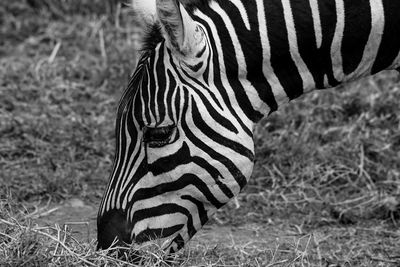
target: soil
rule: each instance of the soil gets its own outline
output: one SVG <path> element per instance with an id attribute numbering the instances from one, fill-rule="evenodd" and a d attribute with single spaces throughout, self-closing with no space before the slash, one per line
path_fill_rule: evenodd
<path id="1" fill-rule="evenodd" d="M 190 247 L 203 246 L 212 247 L 222 244 L 228 247 L 259 247 L 265 249 L 275 249 L 279 244 L 292 242 L 298 239 L 298 234 L 290 229 L 285 229 L 289 226 L 264 225 L 252 223 L 244 226 L 223 226 L 215 224 L 207 225 L 200 231 L 195 236 L 190 243 Z M 81 200 L 74 198 L 57 206 L 49 207 L 34 215 L 34 222 L 42 226 L 53 226 L 57 224 L 63 229 L 67 228 L 72 234 L 74 238 L 83 242 L 94 242 L 97 238 L 96 218 L 97 216 L 97 207 L 86 204 Z"/>
<path id="2" fill-rule="evenodd" d="M 34 217 L 34 222 L 42 226 L 53 226 L 57 224 L 63 229 L 67 228 L 75 239 L 84 242 L 91 242 L 97 238 L 96 225 L 97 207 L 92 206 L 84 203 L 82 200 L 74 198 L 56 206 L 48 207 Z"/>
<path id="3" fill-rule="evenodd" d="M 327 225 L 313 228 L 307 233 L 303 231 L 301 226 L 296 226 L 293 222 L 293 218 L 287 218 L 287 220 L 255 223 L 251 222 L 234 225 L 221 225 L 216 222 L 206 225 L 200 230 L 186 247 L 184 255 L 191 255 L 195 254 L 202 259 L 218 260 L 223 259 L 238 258 L 239 262 L 243 262 L 243 257 L 251 257 L 252 262 L 249 266 L 254 266 L 254 255 L 265 257 L 263 262 L 281 262 L 276 266 L 298 266 L 287 263 L 296 261 L 317 263 L 322 266 L 399 266 L 399 248 L 387 246 L 397 241 L 400 235 L 400 229 L 386 229 L 383 225 L 371 224 L 342 226 L 338 224 Z M 43 209 L 33 217 L 34 222 L 42 226 L 53 226 L 57 224 L 63 229 L 67 228 L 76 240 L 96 245 L 96 225 L 97 207 L 85 203 L 79 199 L 72 199 L 60 205 Z M 192 266 L 207 266 L 201 260 Z M 222 264 L 217 266 L 227 266 Z M 386 247 L 383 251 L 382 246 Z"/>

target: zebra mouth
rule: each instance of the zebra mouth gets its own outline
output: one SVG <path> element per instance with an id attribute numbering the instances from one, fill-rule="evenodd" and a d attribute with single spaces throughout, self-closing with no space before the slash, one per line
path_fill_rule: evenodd
<path id="1" fill-rule="evenodd" d="M 107 249 L 111 247 L 127 247 L 131 242 L 131 237 L 129 224 L 127 220 L 124 212 L 120 210 L 110 210 L 98 219 L 97 225 L 98 229 L 98 242 L 97 249 Z"/>

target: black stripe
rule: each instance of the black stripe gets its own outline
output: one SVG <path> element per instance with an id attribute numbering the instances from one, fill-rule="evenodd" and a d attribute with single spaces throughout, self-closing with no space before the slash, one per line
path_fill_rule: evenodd
<path id="1" fill-rule="evenodd" d="M 198 94 L 204 98 L 205 98 L 203 93 L 191 84 L 192 83 L 194 83 L 201 87 L 202 90 L 207 91 L 207 92 L 212 99 L 215 104 L 221 109 L 223 109 L 222 106 L 213 92 L 207 87 L 202 84 L 197 79 L 193 78 L 183 69 L 181 69 L 184 74 L 190 81 L 187 82 L 179 73 L 177 73 L 180 78 L 181 80 L 182 78 L 182 84 L 183 84 L 188 87 L 189 87 L 193 90 Z"/>
<path id="2" fill-rule="evenodd" d="M 215 88 L 219 89 L 220 94 L 229 110 L 229 111 L 235 118 L 239 123 L 242 128 L 248 135 L 252 137 L 252 130 L 247 127 L 239 116 L 237 111 L 233 107 L 226 90 L 222 83 L 221 76 L 220 64 L 224 63 L 219 61 L 218 55 L 213 55 L 211 64 L 213 64 L 213 74 Z M 207 23 L 199 18 L 197 16 L 196 19 L 207 29 L 209 39 L 209 43 L 212 47 L 211 51 L 218 51 L 215 44 L 215 40 L 213 39 L 212 32 Z M 211 9 L 207 6 L 207 14 L 209 11 Z"/>
<path id="3" fill-rule="evenodd" d="M 181 148 L 177 152 L 166 157 L 161 158 L 151 164 L 148 165 L 148 169 L 156 176 L 166 173 L 170 172 L 178 166 L 188 164 L 192 162 L 196 164 L 205 170 L 214 180 L 220 189 L 228 198 L 232 198 L 234 196 L 232 192 L 221 180 L 223 178 L 220 172 L 214 167 L 202 158 L 198 157 L 191 157 L 190 152 L 188 145 L 184 142 Z M 142 177 L 139 174 L 138 177 Z"/>
<path id="4" fill-rule="evenodd" d="M 182 91 L 180 87 L 177 87 L 175 97 L 175 110 L 177 119 L 178 121 L 181 117 L 183 113 L 182 109 L 181 108 L 181 95 Z M 171 106 L 174 103 L 170 103 Z"/>
<path id="5" fill-rule="evenodd" d="M 250 26 L 250 30 L 248 30 L 243 20 L 244 19 L 232 19 L 231 21 L 238 35 L 238 39 L 243 52 L 247 68 L 247 79 L 255 89 L 260 99 L 269 106 L 271 112 L 277 110 L 278 106 L 270 85 L 263 72 L 263 49 L 261 41 L 260 27 L 257 15 L 257 8 L 255 1 L 251 2 L 249 1 L 245 6 L 248 16 Z M 240 18 L 241 16 L 239 11 L 233 3 L 227 1 L 223 7 L 229 14 L 231 18 Z"/>
<path id="6" fill-rule="evenodd" d="M 120 175 L 125 158 L 125 155 L 124 150 L 127 145 L 127 141 L 126 136 L 124 132 L 127 118 L 128 114 L 128 108 L 131 100 L 125 104 L 127 104 L 127 105 L 123 111 L 119 114 L 117 122 L 117 129 L 116 131 L 118 135 L 116 136 L 117 144 L 114 161 L 113 172 L 111 173 L 110 183 L 107 188 L 111 188 L 115 189 L 121 182 Z M 119 160 L 119 164 L 118 166 L 116 165 Z M 114 179 L 111 179 L 113 177 L 114 175 Z"/>
<path id="7" fill-rule="evenodd" d="M 244 146 L 223 136 L 219 133 L 218 133 L 208 125 L 203 119 L 198 108 L 196 103 L 192 96 L 192 115 L 194 123 L 199 130 L 205 135 L 217 143 L 221 145 L 229 148 L 241 155 L 248 158 L 251 162 L 254 161 L 254 155 L 251 150 Z M 213 117 L 212 115 L 211 113 L 211 117 Z"/>
<path id="8" fill-rule="evenodd" d="M 325 79 L 325 76 L 328 77 L 328 81 L 331 86 L 335 86 L 339 84 L 334 77 L 332 65 L 331 52 L 331 46 L 333 42 L 335 32 L 336 22 L 335 1 L 318 1 L 318 8 L 320 12 L 321 30 L 322 39 L 320 48 L 317 45 L 316 33 L 314 29 L 314 21 L 312 15 L 311 7 L 309 1 L 291 1 L 293 16 L 298 43 L 299 52 L 301 57 L 312 75 L 316 84 L 317 89 L 327 88 L 324 83 Z"/>
<path id="9" fill-rule="evenodd" d="M 147 158 L 146 158 L 144 159 L 143 159 L 137 169 L 135 170 L 134 175 L 134 179 L 131 179 L 128 183 L 123 191 L 123 192 L 120 193 L 120 199 L 116 201 L 120 201 L 122 203 L 125 197 L 126 196 L 130 194 L 134 187 L 148 172 Z M 135 164 L 132 164 L 131 169 L 130 167 L 129 173 L 132 172 L 132 169 Z"/>
<path id="10" fill-rule="evenodd" d="M 157 52 L 161 49 L 157 49 L 156 53 L 152 53 L 151 57 L 149 59 L 149 64 L 150 68 L 148 70 L 148 83 L 146 83 L 146 90 L 148 90 L 148 99 L 145 99 L 144 103 L 146 107 L 145 109 L 155 117 L 156 117 L 157 99 L 156 94 L 155 96 L 156 90 L 156 81 L 158 74 L 158 72 L 154 73 L 154 71 L 157 66 L 156 58 Z"/>
<path id="11" fill-rule="evenodd" d="M 207 111 L 214 120 L 220 125 L 231 132 L 237 134 L 239 133 L 238 129 L 224 116 L 222 115 L 217 111 L 215 109 L 208 99 L 201 93 L 199 91 L 198 96 L 201 98 L 202 102 L 206 108 Z M 193 88 L 189 88 L 191 89 L 187 89 L 188 91 Z"/>
<path id="12" fill-rule="evenodd" d="M 183 248 L 185 244 L 185 243 L 181 235 L 179 233 L 176 238 L 175 237 L 173 241 L 171 241 L 177 244 L 177 250 L 175 251 L 171 246 L 170 250 L 170 253 L 174 253 L 176 252 Z M 194 236 L 194 233 L 193 234 Z"/>
<path id="13" fill-rule="evenodd" d="M 263 117 L 263 114 L 253 108 L 252 104 L 249 99 L 243 86 L 241 85 L 237 76 L 239 68 L 238 63 L 236 60 L 236 56 L 235 51 L 231 37 L 225 23 L 222 19 L 218 13 L 211 9 L 209 9 L 207 14 L 211 18 L 215 25 L 218 25 L 217 29 L 223 51 L 223 62 L 218 62 L 218 58 L 216 55 L 214 58 L 214 75 L 219 77 L 221 73 L 219 67 L 216 67 L 220 64 L 224 64 L 226 69 L 226 74 L 231 87 L 234 89 L 234 93 L 240 108 L 246 115 L 250 119 L 254 122 L 260 121 L 258 120 Z M 213 51 L 218 51 L 215 46 L 214 40 L 209 41 L 213 46 Z M 229 99 L 227 102 L 225 98 L 226 103 L 230 106 Z M 221 86 L 222 87 L 217 86 L 220 90 L 225 87 Z M 209 35 L 210 39 L 212 38 L 210 30 Z"/>
<path id="14" fill-rule="evenodd" d="M 204 208 L 204 204 L 200 201 L 191 196 L 188 195 L 184 195 L 180 197 L 184 200 L 186 200 L 190 201 L 195 204 L 198 210 L 199 217 L 200 219 L 201 225 L 203 225 L 208 221 L 208 217 L 206 209 Z"/>
<path id="15" fill-rule="evenodd" d="M 267 1 L 265 7 L 266 20 L 267 20 L 268 37 L 270 42 L 271 52 L 271 65 L 274 71 L 289 99 L 293 99 L 303 94 L 303 82 L 296 65 L 291 56 L 289 44 L 288 33 L 285 20 L 283 7 L 281 1 Z"/>
<path id="16" fill-rule="evenodd" d="M 202 193 L 209 203 L 218 209 L 226 203 L 221 203 L 213 194 L 208 187 L 208 186 L 202 179 L 197 176 L 193 174 L 185 174 L 173 182 L 163 183 L 157 185 L 153 187 L 143 188 L 139 188 L 129 200 L 129 206 L 138 201 L 149 199 L 167 193 L 173 192 L 177 192 L 189 186 L 192 186 L 196 188 Z"/>
<path id="17" fill-rule="evenodd" d="M 172 98 L 175 91 L 178 90 L 177 84 L 174 77 L 173 76 L 171 71 L 167 69 L 167 73 L 169 85 L 169 90 L 167 90 L 166 100 L 168 112 L 168 114 L 172 121 L 174 119 L 173 112 L 173 100 Z M 177 116 L 178 118 L 180 117 L 178 116 Z"/>
<path id="18" fill-rule="evenodd" d="M 187 218 L 187 223 L 188 233 L 190 233 L 194 234 L 196 231 L 193 225 L 193 220 L 192 216 L 189 211 L 185 208 L 176 204 L 160 204 L 162 205 L 155 206 L 150 208 L 138 210 L 134 212 L 132 216 L 132 220 L 131 224 L 133 230 L 136 223 L 149 218 L 156 217 L 164 215 L 179 213 L 185 215 Z M 139 232 L 138 236 L 141 234 Z"/>
<path id="19" fill-rule="evenodd" d="M 142 107 L 143 114 L 147 121 L 148 122 L 150 122 L 151 121 L 150 112 L 151 111 L 149 107 L 148 106 L 150 97 L 149 94 L 149 84 L 150 82 L 149 75 L 151 76 L 150 72 L 149 74 L 149 69 L 146 69 L 142 78 L 140 87 L 140 91 L 139 95 L 140 95 L 143 102 L 143 104 L 142 103 L 140 104 L 145 106 Z"/>
<path id="20" fill-rule="evenodd" d="M 207 44 L 203 46 L 202 50 L 201 50 L 195 55 L 197 58 L 201 58 L 206 50 L 207 46 Z"/>
<path id="21" fill-rule="evenodd" d="M 344 31 L 341 50 L 343 62 L 343 70 L 346 75 L 348 75 L 355 71 L 361 62 L 372 28 L 371 21 L 371 11 L 370 0 L 349 0 L 344 2 L 344 12 L 345 14 Z"/>
<path id="22" fill-rule="evenodd" d="M 123 152 L 119 150 L 121 143 L 125 142 L 124 139 L 120 140 L 120 136 L 121 132 L 120 128 L 123 125 L 124 117 L 126 118 L 127 106 L 129 103 L 136 95 L 138 91 L 138 87 L 141 81 L 146 64 L 147 56 L 145 53 L 139 60 L 136 69 L 131 78 L 119 102 L 117 112 L 117 116 L 115 130 L 115 144 L 116 150 L 114 153 L 114 157 L 112 170 L 113 170 L 110 176 L 107 187 L 105 192 L 108 192 L 108 194 L 103 196 L 101 203 L 101 207 L 106 204 L 107 197 L 110 197 L 110 189 L 115 187 L 115 183 L 117 182 L 118 176 L 116 176 L 116 179 L 111 179 L 117 171 L 118 174 L 122 165 L 116 167 L 118 156 Z M 123 143 L 121 147 L 125 147 Z M 122 159 L 125 157 L 122 155 Z M 117 167 L 119 170 L 116 170 Z"/>
<path id="23" fill-rule="evenodd" d="M 320 18 L 322 31 L 322 42 L 320 50 L 321 59 L 322 61 L 321 66 L 322 64 L 321 70 L 323 71 L 322 78 L 326 73 L 328 80 L 330 86 L 335 87 L 341 83 L 336 79 L 334 74 L 332 61 L 331 54 L 331 49 L 333 42 L 335 34 L 337 21 L 336 8 L 336 1 L 318 1 L 318 5 L 320 14 Z M 322 86 L 316 88 L 321 89 L 325 88 L 322 81 Z M 326 16 L 323 14 L 330 14 L 330 16 Z M 311 54 L 310 57 L 317 57 Z"/>
<path id="24" fill-rule="evenodd" d="M 184 142 L 182 146 L 179 150 L 172 154 L 165 157 L 162 157 L 158 159 L 154 162 L 150 164 L 149 165 L 149 171 L 153 173 L 155 176 L 172 171 L 174 169 L 178 166 L 181 165 L 189 164 L 191 161 L 190 152 L 189 148 L 185 142 Z"/>
<path id="25" fill-rule="evenodd" d="M 140 153 L 133 154 L 137 142 L 141 142 L 138 139 L 137 129 L 135 127 L 133 123 L 133 116 L 132 112 L 132 101 L 130 101 L 127 107 L 127 111 L 124 115 L 121 121 L 122 127 L 121 139 L 123 140 L 120 163 L 118 167 L 115 171 L 115 178 L 117 179 L 117 183 L 113 185 L 114 191 L 116 189 L 117 195 L 121 196 L 121 190 L 121 186 L 124 181 L 125 183 L 124 176 L 132 171 L 134 164 L 131 165 L 130 168 L 126 164 L 124 169 L 122 169 L 124 163 L 128 164 L 130 156 L 134 156 L 133 162 L 136 162 L 138 157 Z M 128 134 L 131 139 L 131 141 L 128 145 L 127 141 L 127 137 L 125 131 L 126 126 L 128 130 Z M 127 158 L 125 158 L 125 152 L 127 148 Z"/>
<path id="26" fill-rule="evenodd" d="M 206 63 L 206 67 L 202 75 L 204 81 L 207 86 L 209 86 L 209 76 L 211 60 L 211 51 L 207 58 Z"/>
<path id="27" fill-rule="evenodd" d="M 157 108 L 157 109 L 159 113 L 159 117 L 157 118 L 157 122 L 156 126 L 163 122 L 165 118 L 166 112 L 166 108 L 164 102 L 165 97 L 166 99 L 166 94 L 169 90 L 173 91 L 175 88 L 171 87 L 167 88 L 166 77 L 166 68 L 164 62 L 164 47 L 162 44 L 158 50 L 159 51 L 159 55 L 158 59 L 156 63 L 155 69 L 157 77 L 158 89 L 157 95 L 154 99 L 154 107 Z M 154 88 L 154 91 L 156 91 L 156 88 Z"/>
<path id="28" fill-rule="evenodd" d="M 215 95 L 208 87 L 206 87 L 200 83 L 197 79 L 193 78 L 182 68 L 179 69 L 185 74 L 188 79 L 190 79 L 190 82 L 188 82 L 180 74 L 177 67 L 174 63 L 172 59 L 172 55 L 170 53 L 170 63 L 173 67 L 181 82 L 181 83 L 186 85 L 187 86 L 192 88 L 198 94 L 202 93 L 195 87 L 190 84 L 193 83 L 194 83 L 203 88 L 205 92 L 206 91 L 207 91 L 215 103 L 219 107 L 222 109 L 222 107 Z"/>
<path id="29" fill-rule="evenodd" d="M 186 122 L 186 120 L 182 120 L 181 125 L 182 123 L 182 128 L 185 133 L 187 138 L 197 147 L 207 153 L 210 157 L 224 165 L 228 170 L 237 182 L 241 190 L 246 185 L 247 181 L 245 177 L 238 167 L 229 159 L 223 155 L 217 152 L 211 148 L 198 138 L 191 132 L 190 128 Z M 188 107 L 188 99 L 185 93 L 185 99 L 184 104 L 185 102 L 184 111 L 182 111 L 186 114 Z"/>
<path id="30" fill-rule="evenodd" d="M 194 65 L 192 65 L 184 63 L 183 64 L 191 70 L 191 71 L 196 73 L 197 72 L 202 68 L 203 64 L 203 62 L 200 62 Z"/>
<path id="31" fill-rule="evenodd" d="M 171 227 L 161 228 L 157 228 L 151 229 L 147 228 L 147 229 L 141 232 L 134 238 L 136 243 L 142 243 L 147 241 L 165 238 L 170 236 L 181 230 L 184 226 L 184 224 L 179 224 Z"/>
<path id="32" fill-rule="evenodd" d="M 188 91 L 195 91 L 196 93 L 201 99 L 205 106 L 207 110 L 212 116 L 216 122 L 217 122 L 222 126 L 232 132 L 236 134 L 238 133 L 238 131 L 234 125 L 227 119 L 216 111 L 214 107 L 203 93 L 195 87 L 193 87 L 190 83 L 186 82 L 183 78 L 179 73 L 175 66 L 174 65 L 174 69 L 176 73 L 181 81 L 185 86 L 189 87 L 189 89 L 185 88 Z M 213 100 L 217 101 L 216 103 L 219 103 L 214 95 Z M 180 109 L 180 106 L 177 106 L 178 110 Z M 210 95 L 213 96 L 212 92 L 210 92 Z M 252 136 L 252 133 L 250 133 L 250 136 Z M 248 129 L 246 127 L 244 130 Z M 221 105 L 220 108 L 222 109 Z"/>
<path id="33" fill-rule="evenodd" d="M 204 159 L 199 157 L 192 157 L 192 162 L 196 164 L 206 170 L 211 176 L 213 178 L 220 189 L 228 198 L 230 198 L 235 197 L 233 193 L 227 185 L 222 182 L 224 178 L 217 168 L 216 168 L 210 164 Z"/>

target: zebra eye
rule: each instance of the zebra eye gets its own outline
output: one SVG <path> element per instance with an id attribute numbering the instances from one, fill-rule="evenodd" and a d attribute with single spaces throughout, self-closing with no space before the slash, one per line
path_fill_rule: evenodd
<path id="1" fill-rule="evenodd" d="M 159 127 L 144 127 L 143 132 L 144 130 L 144 134 L 143 141 L 150 147 L 162 147 L 172 142 L 173 136 L 176 131 L 176 126 L 172 125 L 171 126 Z"/>

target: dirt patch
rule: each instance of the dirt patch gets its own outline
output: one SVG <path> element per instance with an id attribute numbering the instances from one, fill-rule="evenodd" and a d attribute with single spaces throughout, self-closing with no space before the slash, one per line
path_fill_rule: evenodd
<path id="1" fill-rule="evenodd" d="M 215 224 L 211 225 L 207 225 L 196 234 L 188 245 L 193 248 L 199 246 L 213 247 L 222 246 L 226 247 L 255 248 L 274 250 L 283 244 L 297 243 L 301 235 L 286 225 L 277 226 L 251 223 L 243 226 L 223 226 Z M 53 226 L 57 224 L 63 229 L 67 228 L 71 233 L 73 237 L 82 242 L 94 242 L 97 238 L 97 228 L 96 223 L 97 207 L 86 204 L 82 200 L 74 198 L 56 206 L 48 207 L 42 209 L 32 216 L 34 223 L 43 226 Z M 306 240 L 298 243 L 300 247 Z"/>
<path id="2" fill-rule="evenodd" d="M 229 247 L 257 247 L 265 249 L 276 249 L 280 244 L 291 243 L 299 239 L 299 235 L 289 229 L 286 229 L 282 227 L 272 226 L 267 226 L 259 224 L 249 224 L 244 226 L 222 226 L 214 225 L 205 227 L 200 231 L 196 235 L 191 242 L 191 246 L 201 245 L 216 246 L 221 245 Z"/>
<path id="3" fill-rule="evenodd" d="M 277 244 L 288 243 L 292 242 L 298 238 L 299 234 L 294 232 L 293 229 L 288 229 L 288 226 L 280 227 L 269 225 L 261 225 L 253 223 L 243 226 L 233 226 L 207 225 L 195 235 L 190 244 L 192 246 L 202 245 L 213 246 L 221 245 L 230 246 L 254 246 L 267 247 L 271 249 L 275 248 Z M 57 223 L 61 228 L 67 227 L 75 238 L 84 242 L 90 242 L 97 239 L 97 228 L 96 223 L 97 207 L 86 204 L 81 200 L 74 198 L 56 206 L 48 207 L 44 208 L 36 212 L 32 217 L 35 224 L 46 226 L 53 226 Z"/>
<path id="4" fill-rule="evenodd" d="M 82 242 L 91 242 L 97 238 L 96 218 L 97 214 L 97 207 L 92 206 L 84 203 L 82 200 L 74 198 L 59 205 L 45 208 L 37 212 L 37 214 L 33 216 L 34 223 L 45 226 L 53 226 L 57 224 L 63 229 L 67 228 L 72 234 L 74 238 Z"/>
<path id="5" fill-rule="evenodd" d="M 335 267 L 361 263 L 365 266 L 398 266 L 399 248 L 389 246 L 400 237 L 400 229 L 389 229 L 380 224 L 343 226 L 336 224 L 327 224 L 305 232 L 302 227 L 293 224 L 288 220 L 277 220 L 270 223 L 255 223 L 251 222 L 234 226 L 214 224 L 207 225 L 194 236 L 183 252 L 183 256 L 193 260 L 193 254 L 199 267 L 206 262 L 222 261 L 220 266 L 224 266 L 223 262 L 253 262 L 248 266 L 253 266 L 254 257 L 259 257 L 261 262 L 279 262 L 278 266 L 295 266 L 294 262 L 311 262 L 329 266 L 336 263 Z M 33 222 L 41 226 L 51 226 L 58 225 L 63 229 L 67 228 L 78 242 L 96 244 L 96 225 L 97 207 L 85 203 L 79 199 L 72 199 L 60 205 L 39 209 L 31 215 Z M 386 247 L 392 249 L 382 249 Z"/>

